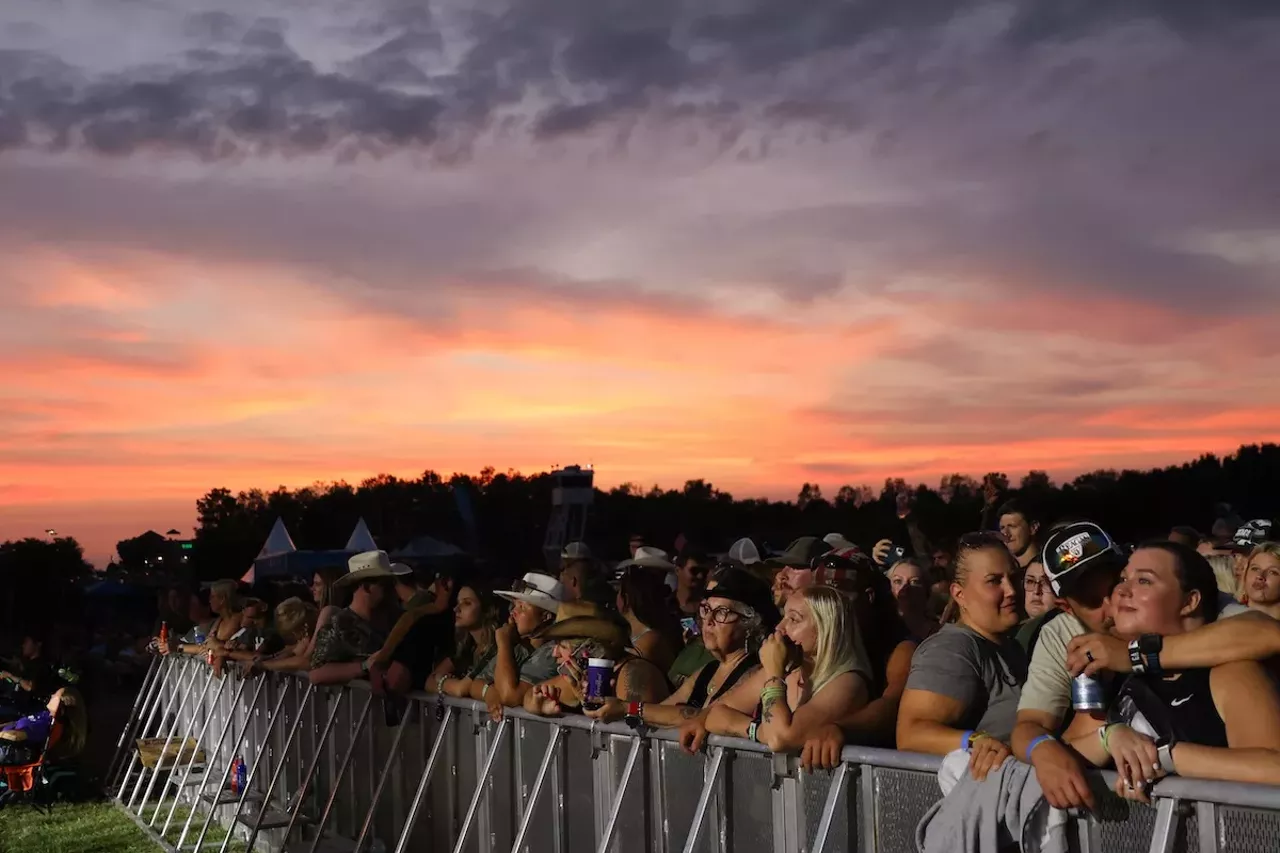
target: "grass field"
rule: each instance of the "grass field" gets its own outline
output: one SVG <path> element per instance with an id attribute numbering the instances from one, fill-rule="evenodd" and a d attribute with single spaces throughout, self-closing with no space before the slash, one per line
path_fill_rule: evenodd
<path id="1" fill-rule="evenodd" d="M 31 808 L 9 807 L 0 812 L 0 852 L 5 853 L 157 853 L 162 849 L 147 837 L 130 818 L 109 802 L 56 805 L 51 815 L 40 813 Z M 184 806 L 175 810 L 173 822 L 165 839 L 171 844 L 176 842 L 188 812 Z M 214 824 L 206 838 L 207 843 L 221 841 L 226 831 Z M 228 845 L 228 853 L 244 853 L 244 842 L 237 840 Z M 202 814 L 197 816 L 193 833 L 187 837 L 186 845 L 190 846 L 203 818 Z M 168 817 L 169 809 L 167 805 L 161 809 L 160 824 Z M 141 816 L 150 820 L 151 811 L 149 807 Z"/>
<path id="2" fill-rule="evenodd" d="M 0 812 L 0 851 L 19 853 L 136 853 L 155 853 L 160 850 L 129 818 L 108 802 L 57 805 L 51 815 L 40 813 L 29 807 L 9 807 Z"/>

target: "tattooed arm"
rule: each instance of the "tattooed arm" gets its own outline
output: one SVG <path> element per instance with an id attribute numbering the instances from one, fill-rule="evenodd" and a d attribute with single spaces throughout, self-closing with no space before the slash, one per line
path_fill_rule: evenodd
<path id="1" fill-rule="evenodd" d="M 683 681 L 678 689 L 659 704 L 646 704 L 643 710 L 643 719 L 646 724 L 654 728 L 677 727 L 698 714 L 703 709 L 687 704 L 698 676 L 696 674 Z M 714 668 L 720 665 L 714 661 L 706 665 Z"/>
<path id="2" fill-rule="evenodd" d="M 836 722 L 855 710 L 868 704 L 867 684 L 859 674 L 846 672 L 829 681 L 820 691 L 794 709 L 790 707 L 785 696 L 772 695 L 762 699 L 761 721 L 757 734 L 758 741 L 777 753 L 799 749 L 804 743 L 809 733 L 826 724 Z M 788 680 L 799 679 L 800 674 L 797 670 Z M 767 687 L 779 682 L 771 679 Z"/>
<path id="3" fill-rule="evenodd" d="M 631 659 L 619 671 L 616 693 L 624 702 L 635 702 L 658 703 L 666 697 L 668 691 L 665 679 L 653 664 L 643 659 Z"/>

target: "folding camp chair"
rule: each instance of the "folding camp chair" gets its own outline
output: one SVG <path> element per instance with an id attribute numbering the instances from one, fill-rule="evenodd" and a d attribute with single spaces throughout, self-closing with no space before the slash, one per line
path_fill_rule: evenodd
<path id="1" fill-rule="evenodd" d="M 34 762 L 16 765 L 0 765 L 0 781 L 3 785 L 0 795 L 0 808 L 16 804 L 28 804 L 39 811 L 52 812 L 52 802 L 41 802 L 37 790 L 37 780 L 51 750 L 61 738 L 63 731 L 62 721 L 55 720 L 51 729 L 50 735 L 39 756 Z"/>

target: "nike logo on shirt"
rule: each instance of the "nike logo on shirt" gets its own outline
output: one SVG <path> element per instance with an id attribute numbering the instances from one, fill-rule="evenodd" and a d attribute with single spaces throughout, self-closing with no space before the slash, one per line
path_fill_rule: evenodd
<path id="1" fill-rule="evenodd" d="M 1178 699 L 1171 700 L 1170 705 L 1174 707 L 1177 707 L 1194 698 L 1193 696 L 1189 696 Z"/>

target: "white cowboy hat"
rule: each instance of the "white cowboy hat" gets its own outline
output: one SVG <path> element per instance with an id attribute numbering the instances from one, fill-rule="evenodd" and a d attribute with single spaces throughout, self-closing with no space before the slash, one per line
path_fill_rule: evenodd
<path id="1" fill-rule="evenodd" d="M 617 569 L 625 569 L 633 566 L 671 571 L 677 570 L 677 566 L 671 561 L 667 553 L 661 549 L 647 546 L 637 547 L 634 557 L 618 564 Z"/>
<path id="2" fill-rule="evenodd" d="M 497 596 L 514 601 L 522 601 L 553 613 L 557 612 L 561 603 L 565 600 L 565 588 L 552 576 L 536 572 L 531 572 L 524 575 L 518 589 L 509 591 L 503 590 L 495 591 Z"/>
<path id="3" fill-rule="evenodd" d="M 412 575 L 414 574 L 414 570 L 411 566 L 400 562 L 390 563 L 390 570 L 395 577 L 400 578 Z"/>
<path id="4" fill-rule="evenodd" d="M 391 560 L 385 551 L 378 550 L 363 552 L 355 555 L 349 559 L 347 574 L 336 581 L 335 585 L 343 585 L 384 578 L 393 578 L 397 576 L 392 566 Z"/>

